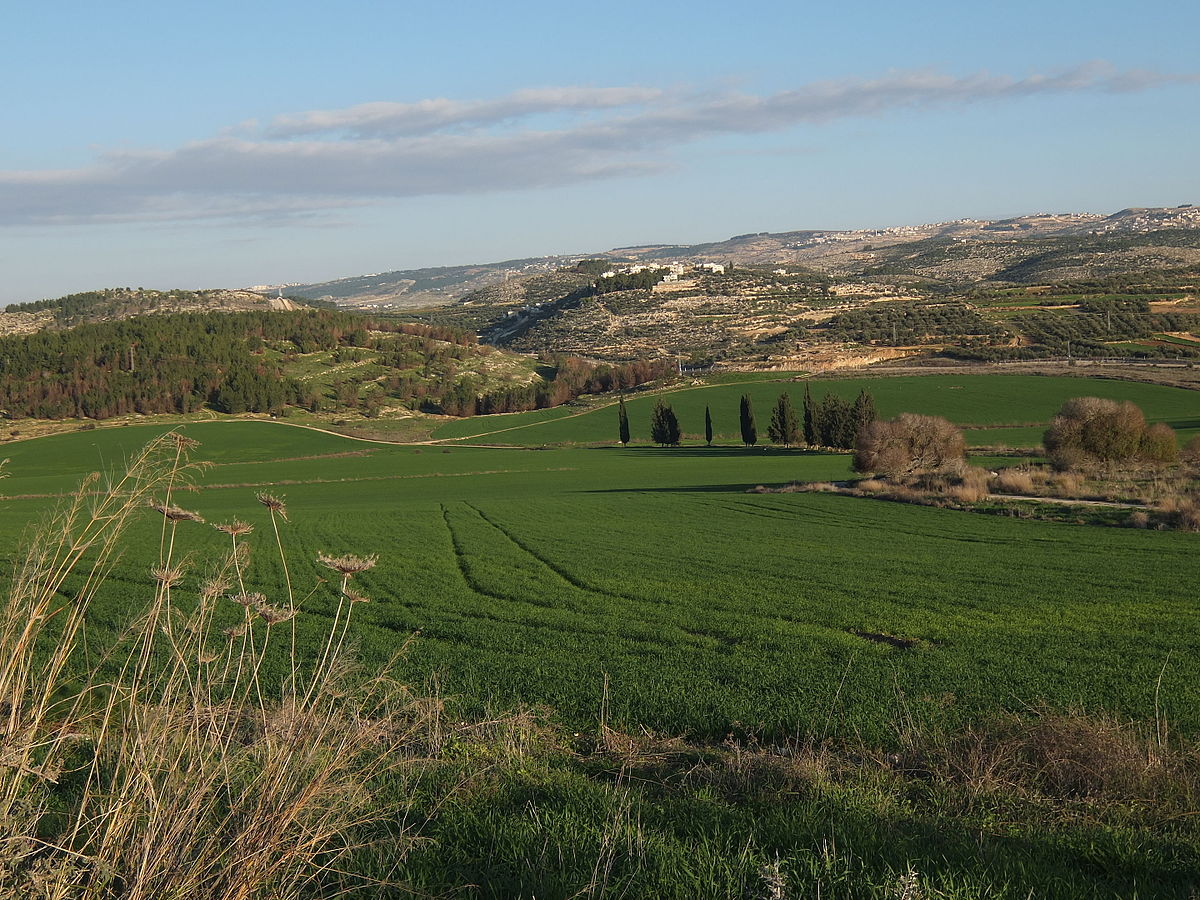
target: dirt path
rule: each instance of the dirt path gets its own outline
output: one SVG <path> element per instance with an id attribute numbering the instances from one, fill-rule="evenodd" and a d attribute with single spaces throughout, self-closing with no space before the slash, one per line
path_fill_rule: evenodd
<path id="1" fill-rule="evenodd" d="M 987 498 L 993 500 L 1022 500 L 1042 503 L 1063 505 L 1097 507 L 1149 510 L 1151 506 L 1144 504 L 1113 501 L 1093 500 L 1013 494 L 988 493 Z"/>

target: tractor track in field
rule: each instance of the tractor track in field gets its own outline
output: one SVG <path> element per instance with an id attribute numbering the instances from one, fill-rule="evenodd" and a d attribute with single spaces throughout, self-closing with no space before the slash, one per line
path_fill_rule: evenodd
<path id="1" fill-rule="evenodd" d="M 473 575 L 462 540 L 452 525 L 448 507 L 444 504 L 439 504 L 448 533 L 458 569 L 466 585 L 471 591 L 479 596 L 511 603 L 520 603 L 544 609 L 562 609 L 547 603 L 541 603 L 525 598 L 497 593 L 483 586 Z"/>
<path id="2" fill-rule="evenodd" d="M 802 512 L 790 513 L 777 507 L 755 507 L 739 501 L 724 502 L 715 500 L 711 502 L 719 508 L 738 513 L 775 520 L 805 523 L 810 523 L 814 521 L 823 522 L 834 526 L 847 527 L 856 524 L 853 520 L 809 508 L 805 508 Z"/>
<path id="3" fill-rule="evenodd" d="M 501 534 L 516 547 L 575 589 L 609 599 L 618 599 L 638 604 L 655 603 L 666 605 L 661 601 L 656 601 L 652 599 L 623 593 L 616 593 L 592 586 L 548 559 L 510 531 L 486 515 L 482 510 L 470 503 L 464 501 L 464 505 L 471 509 L 486 523 Z"/>
<path id="4" fill-rule="evenodd" d="M 643 607 L 651 603 L 666 608 L 671 602 L 630 594 L 609 592 L 592 586 L 548 560 L 472 504 L 464 501 L 464 505 L 474 510 L 482 520 L 504 535 L 512 544 L 540 563 L 575 589 L 607 599 L 618 599 Z M 733 653 L 745 641 L 741 637 L 696 629 L 674 621 L 645 619 L 645 623 L 667 631 L 675 631 L 690 638 L 690 643 L 724 654 Z M 815 628 L 830 632 L 845 631 L 830 625 L 815 624 L 804 619 L 775 613 L 770 617 L 788 625 Z M 676 646 L 670 641 L 621 634 L 623 638 L 670 647 Z M 595 630 L 599 634 L 610 632 Z"/>

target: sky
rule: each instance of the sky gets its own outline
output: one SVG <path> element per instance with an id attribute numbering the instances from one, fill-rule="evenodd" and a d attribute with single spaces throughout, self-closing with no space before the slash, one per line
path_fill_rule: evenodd
<path id="1" fill-rule="evenodd" d="M 399 269 L 598 251 L 621 245 L 715 241 L 743 232 L 858 228 L 1063 211 L 1095 212 L 1199 202 L 1200 66 L 1194 55 L 1200 3 L 1059 0 L 899 3 L 761 2 L 740 7 L 705 2 L 507 3 L 320 2 L 65 0 L 56 4 L 21 4 L 0 29 L 0 304 L 111 286 L 204 288 L 306 282 Z"/>

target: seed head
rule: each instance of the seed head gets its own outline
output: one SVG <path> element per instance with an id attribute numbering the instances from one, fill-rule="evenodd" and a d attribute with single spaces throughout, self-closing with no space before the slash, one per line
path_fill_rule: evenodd
<path id="1" fill-rule="evenodd" d="M 281 499 L 264 492 L 260 492 L 255 495 L 258 502 L 274 513 L 278 513 L 287 522 L 287 512 L 286 503 Z"/>
<path id="2" fill-rule="evenodd" d="M 369 603 L 371 599 L 351 589 L 347 589 L 341 592 L 346 599 L 353 603 Z"/>
<path id="3" fill-rule="evenodd" d="M 243 592 L 230 595 L 230 599 L 248 609 L 256 609 L 260 606 L 266 604 L 266 597 L 262 593 L 256 592 Z"/>
<path id="4" fill-rule="evenodd" d="M 184 565 L 177 565 L 172 567 L 164 566 L 155 566 L 150 570 L 155 580 L 167 587 L 170 587 L 182 580 L 184 572 Z"/>
<path id="5" fill-rule="evenodd" d="M 234 520 L 233 522 L 227 523 L 214 523 L 214 528 L 233 537 L 244 535 L 253 531 L 253 526 L 240 520 Z"/>
<path id="6" fill-rule="evenodd" d="M 186 436 L 179 432 L 172 432 L 171 436 L 177 449 L 185 451 L 193 449 L 199 446 L 200 442 Z"/>
<path id="7" fill-rule="evenodd" d="M 371 569 L 377 562 L 377 556 L 361 557 L 348 554 L 340 556 L 334 556 L 320 552 L 317 558 L 320 563 L 344 575 L 349 576 Z"/>
<path id="8" fill-rule="evenodd" d="M 201 653 L 198 657 L 198 661 L 203 664 L 208 664 L 218 660 L 218 655 L 214 653 L 205 653 Z"/>
<path id="9" fill-rule="evenodd" d="M 244 635 L 246 631 L 246 627 L 245 623 L 240 625 L 232 626 L 223 629 L 222 633 L 226 635 L 230 640 L 235 639 Z"/>
<path id="10" fill-rule="evenodd" d="M 269 625 L 275 625 L 289 620 L 296 615 L 295 609 L 288 607 L 275 607 L 265 603 L 256 606 L 256 611 L 261 618 Z"/>
<path id="11" fill-rule="evenodd" d="M 208 579 L 201 585 L 200 592 L 200 596 L 207 601 L 211 601 L 226 591 L 231 587 L 231 580 L 226 575 L 219 575 Z"/>
<path id="12" fill-rule="evenodd" d="M 188 511 L 174 505 L 156 504 L 151 504 L 151 508 L 161 513 L 169 521 L 173 523 L 184 521 L 192 521 L 202 523 L 205 521 L 202 516 L 194 512 Z"/>

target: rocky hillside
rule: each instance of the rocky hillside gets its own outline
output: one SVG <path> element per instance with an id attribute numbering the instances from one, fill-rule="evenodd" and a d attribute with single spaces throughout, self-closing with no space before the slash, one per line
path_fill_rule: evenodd
<path id="1" fill-rule="evenodd" d="M 567 257 L 551 256 L 467 266 L 394 271 L 317 284 L 289 286 L 286 291 L 294 296 L 335 301 L 340 304 L 402 309 L 449 304 L 481 290 L 499 288 L 518 299 L 523 282 L 569 266 L 584 258 L 602 258 L 615 263 L 670 264 L 727 263 L 756 266 L 798 266 L 840 277 L 908 275 L 960 286 L 982 280 L 1025 283 L 1096 277 L 1155 268 L 1173 268 L 1200 263 L 1200 208 L 1187 205 L 1173 208 L 1131 208 L 1112 214 L 1038 214 L 1002 220 L 970 220 L 848 231 L 820 230 L 743 234 L 722 241 L 690 245 L 664 244 L 627 247 Z"/>

